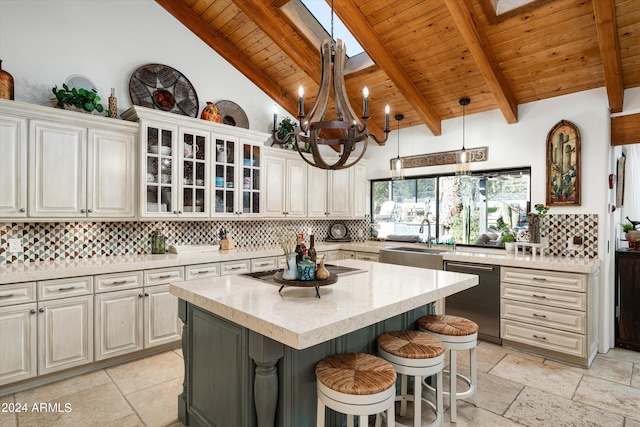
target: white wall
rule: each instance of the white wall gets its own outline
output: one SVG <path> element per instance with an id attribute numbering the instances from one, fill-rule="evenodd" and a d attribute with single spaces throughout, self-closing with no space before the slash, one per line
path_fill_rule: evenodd
<path id="1" fill-rule="evenodd" d="M 251 130 L 270 132 L 274 103 L 271 99 L 152 0 L 0 0 L 0 57 L 3 61 L 3 69 L 11 73 L 15 81 L 16 100 L 33 103 L 50 105 L 51 87 L 62 84 L 69 75 L 80 74 L 91 77 L 106 102 L 111 86 L 115 88 L 120 113 L 129 107 L 128 83 L 130 76 L 141 65 L 156 63 L 171 66 L 185 75 L 196 89 L 201 111 L 207 101 L 230 100 L 240 105 L 248 115 Z M 601 88 L 519 106 L 519 123 L 507 125 L 499 110 L 466 116 L 466 147 L 489 146 L 489 161 L 473 165 L 473 169 L 487 169 L 522 166 L 532 166 L 532 203 L 545 202 L 546 133 L 559 121 L 565 119 L 577 124 L 582 136 L 582 205 L 574 207 L 553 207 L 551 213 L 581 213 L 598 214 L 601 219 L 599 251 L 603 266 L 603 280 L 600 298 L 605 352 L 611 342 L 613 289 L 611 255 L 607 255 L 607 241 L 615 222 L 605 209 L 613 194 L 607 187 L 608 174 L 614 172 L 615 154 L 609 147 L 610 123 L 605 90 Z M 459 149 L 462 142 L 461 118 L 442 122 L 442 136 L 433 137 L 424 125 L 401 130 L 400 156 Z M 396 157 L 398 136 L 393 130 L 385 147 L 371 143 L 366 157 L 370 159 L 367 175 L 370 179 L 388 177 L 389 158 Z M 640 89 L 625 91 L 625 115 L 640 109 Z M 412 174 L 434 174 L 452 170 L 450 166 L 408 170 Z M 281 118 L 285 113 L 279 108 L 278 114 Z"/>
<path id="2" fill-rule="evenodd" d="M 247 114 L 251 129 L 270 133 L 274 101 L 264 93 L 161 7 L 152 0 L 0 0 L 0 57 L 3 61 L 2 68 L 14 76 L 16 100 L 50 106 L 51 90 L 54 85 L 60 86 L 69 76 L 75 74 L 86 75 L 95 83 L 105 106 L 111 87 L 115 88 L 119 113 L 131 106 L 128 88 L 130 75 L 140 66 L 155 63 L 171 66 L 180 72 L 191 82 L 197 94 L 201 111 L 208 101 L 230 100 L 238 104 Z M 285 112 L 279 110 L 280 117 Z"/>

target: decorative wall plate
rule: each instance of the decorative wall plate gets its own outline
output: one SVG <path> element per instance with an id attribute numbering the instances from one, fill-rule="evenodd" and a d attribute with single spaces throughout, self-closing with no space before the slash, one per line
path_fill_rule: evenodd
<path id="1" fill-rule="evenodd" d="M 249 124 L 247 116 L 243 109 L 237 104 L 231 101 L 225 100 L 216 102 L 215 104 L 218 109 L 220 115 L 222 119 L 222 123 L 233 126 L 249 129 Z"/>
<path id="2" fill-rule="evenodd" d="M 348 230 L 344 223 L 336 222 L 330 226 L 329 232 L 329 236 L 324 241 L 352 241 L 348 234 Z"/>
<path id="3" fill-rule="evenodd" d="M 188 79 L 178 71 L 169 66 L 158 64 L 149 64 L 139 68 L 131 75 L 129 83 L 129 91 L 132 104 L 145 107 L 152 108 L 193 117 L 197 117 L 199 110 L 197 94 Z"/>

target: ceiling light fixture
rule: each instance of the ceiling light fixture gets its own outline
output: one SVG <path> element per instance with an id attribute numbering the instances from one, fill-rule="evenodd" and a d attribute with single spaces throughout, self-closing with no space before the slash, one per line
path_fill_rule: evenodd
<path id="1" fill-rule="evenodd" d="M 401 114 L 396 114 L 394 118 L 397 122 L 398 144 L 397 150 L 398 150 L 396 159 L 390 159 L 391 177 L 394 180 L 400 180 L 404 179 L 404 175 L 403 162 L 399 155 L 400 137 L 399 133 L 400 131 L 400 121 L 404 119 L 404 116 Z"/>
<path id="2" fill-rule="evenodd" d="M 465 147 L 465 108 L 470 102 L 469 98 L 467 97 L 459 99 L 459 103 L 462 107 L 462 148 L 459 153 L 459 157 L 457 173 L 459 175 L 465 175 L 469 173 L 470 169 L 470 162 L 469 156 Z"/>
<path id="3" fill-rule="evenodd" d="M 347 168 L 356 164 L 363 156 L 366 150 L 369 136 L 379 144 L 386 142 L 389 132 L 389 106 L 385 106 L 385 119 L 384 138 L 380 139 L 374 134 L 368 132 L 367 123 L 369 116 L 368 98 L 369 92 L 367 87 L 363 87 L 363 111 L 362 116 L 358 118 L 352 108 L 347 95 L 344 79 L 344 69 L 346 58 L 346 48 L 341 39 L 333 43 L 333 0 L 331 6 L 331 37 L 323 41 L 321 48 L 322 75 L 316 99 L 309 113 L 305 116 L 304 109 L 304 89 L 300 86 L 298 95 L 298 111 L 299 129 L 278 139 L 277 116 L 274 112 L 274 127 L 272 132 L 274 143 L 281 144 L 285 142 L 291 134 L 295 134 L 297 143 L 296 147 L 301 157 L 309 164 L 318 168 L 335 170 Z M 333 163 L 327 163 L 321 154 L 319 149 L 320 145 L 341 146 L 341 153 L 339 159 Z M 324 120 L 331 91 L 332 83 L 336 120 Z M 354 159 L 349 159 L 359 143 L 363 143 L 361 150 Z M 311 156 L 305 155 L 304 150 L 311 150 Z M 339 131 L 340 137 L 335 136 Z"/>

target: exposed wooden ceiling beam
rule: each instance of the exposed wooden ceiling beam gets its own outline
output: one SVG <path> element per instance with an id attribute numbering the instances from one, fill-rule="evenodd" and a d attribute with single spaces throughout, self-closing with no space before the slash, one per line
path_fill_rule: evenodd
<path id="1" fill-rule="evenodd" d="M 490 89 L 508 124 L 516 123 L 518 119 L 518 108 L 517 103 L 507 80 L 499 66 L 486 35 L 481 31 L 474 19 L 472 11 L 466 0 L 443 0 L 451 14 L 451 16 L 468 46 L 479 69 Z"/>
<path id="2" fill-rule="evenodd" d="M 395 85 L 406 100 L 414 109 L 433 134 L 437 136 L 441 134 L 441 119 L 430 104 L 426 100 L 394 56 L 388 49 L 360 11 L 357 5 L 351 0 L 339 0 L 334 3 L 334 11 L 368 54 L 381 68 Z"/>
<path id="3" fill-rule="evenodd" d="M 604 77 L 606 89 L 608 97 L 610 111 L 613 113 L 622 112 L 623 108 L 624 92 L 624 84 L 622 76 L 622 68 L 619 43 L 615 16 L 615 6 L 613 0 L 598 0 L 592 2 L 593 4 L 600 51 L 604 72 Z"/>
<path id="4" fill-rule="evenodd" d="M 288 111 L 297 111 L 297 99 L 284 92 L 280 86 L 258 68 L 247 58 L 243 55 L 231 44 L 225 39 L 219 36 L 215 33 L 211 33 L 207 25 L 184 3 L 180 1 L 168 0 L 154 0 L 161 6 L 188 28 L 202 40 L 219 54 L 245 76 L 260 88 L 280 105 Z"/>

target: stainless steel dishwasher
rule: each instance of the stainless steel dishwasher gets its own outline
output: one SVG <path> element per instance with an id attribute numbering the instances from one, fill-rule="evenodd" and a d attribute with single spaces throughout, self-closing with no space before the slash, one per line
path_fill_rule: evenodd
<path id="1" fill-rule="evenodd" d="M 500 267 L 494 265 L 478 264 L 455 261 L 444 261 L 444 269 L 448 271 L 479 275 L 479 285 L 448 297 L 445 301 L 445 313 L 467 318 L 477 323 L 479 327 L 478 338 L 487 341 L 499 344 L 503 343 L 500 337 Z"/>

